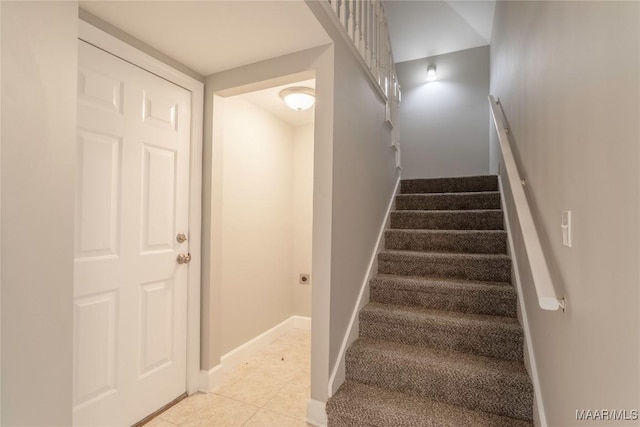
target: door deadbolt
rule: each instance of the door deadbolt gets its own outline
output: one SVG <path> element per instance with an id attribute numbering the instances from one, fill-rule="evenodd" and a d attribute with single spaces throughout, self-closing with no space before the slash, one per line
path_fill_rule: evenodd
<path id="1" fill-rule="evenodd" d="M 177 256 L 177 260 L 178 264 L 186 264 L 190 263 L 191 259 L 191 257 L 190 253 L 186 254 L 188 255 L 180 254 Z"/>
<path id="2" fill-rule="evenodd" d="M 176 237 L 176 239 L 178 243 L 182 243 L 186 241 L 187 239 L 186 235 L 183 233 L 179 233 Z"/>

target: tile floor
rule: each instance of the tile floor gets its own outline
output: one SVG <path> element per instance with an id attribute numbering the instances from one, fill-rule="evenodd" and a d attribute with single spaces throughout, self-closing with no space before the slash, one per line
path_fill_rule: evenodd
<path id="1" fill-rule="evenodd" d="M 211 393 L 198 393 L 190 396 L 146 424 L 145 427 L 186 427 L 190 426 L 217 427 L 306 427 L 311 425 L 305 422 L 307 401 L 310 387 L 310 332 L 295 329 L 268 346 L 265 350 L 229 372 L 220 387 Z"/>

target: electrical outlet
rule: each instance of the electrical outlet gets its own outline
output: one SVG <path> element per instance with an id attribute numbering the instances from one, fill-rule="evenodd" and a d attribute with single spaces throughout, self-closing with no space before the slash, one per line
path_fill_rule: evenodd
<path id="1" fill-rule="evenodd" d="M 571 211 L 562 211 L 562 218 L 561 227 L 562 233 L 563 245 L 568 247 L 572 247 L 571 219 Z"/>
<path id="2" fill-rule="evenodd" d="M 300 274 L 299 277 L 299 284 L 307 285 L 310 284 L 310 275 L 308 274 Z"/>

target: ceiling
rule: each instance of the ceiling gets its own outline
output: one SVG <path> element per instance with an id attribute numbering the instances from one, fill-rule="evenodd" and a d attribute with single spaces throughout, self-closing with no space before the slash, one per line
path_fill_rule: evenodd
<path id="1" fill-rule="evenodd" d="M 127 33 L 204 76 L 267 59 L 330 43 L 331 40 L 303 0 L 262 0 L 146 1 L 104 1 L 80 0 L 80 8 Z M 461 1 L 409 0 L 385 0 L 395 62 L 402 62 L 486 45 L 490 42 L 495 2 L 483 0 Z"/>
<path id="2" fill-rule="evenodd" d="M 239 97 L 259 107 L 295 127 L 314 123 L 314 116 L 315 106 L 305 111 L 294 111 L 287 107 L 279 95 L 280 91 L 287 87 L 298 86 L 308 87 L 315 89 L 315 79 L 294 83 L 239 95 Z"/>
<path id="3" fill-rule="evenodd" d="M 386 0 L 385 4 L 394 58 L 395 63 L 428 57 L 490 44 L 495 5 L 495 1 L 476 0 L 472 1 L 429 1 Z"/>
<path id="4" fill-rule="evenodd" d="M 303 0 L 273 1 L 222 0 L 199 1 L 96 1 L 87 0 L 79 2 L 81 8 L 143 42 L 204 76 L 236 67 L 330 43 L 331 40 Z"/>

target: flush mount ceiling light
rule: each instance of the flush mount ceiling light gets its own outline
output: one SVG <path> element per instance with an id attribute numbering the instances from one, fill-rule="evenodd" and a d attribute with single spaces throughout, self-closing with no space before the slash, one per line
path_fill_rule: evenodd
<path id="1" fill-rule="evenodd" d="M 427 68 L 427 76 L 426 78 L 427 82 L 435 81 L 437 77 L 436 76 L 436 66 L 434 65 L 429 65 Z"/>
<path id="2" fill-rule="evenodd" d="M 313 106 L 315 102 L 315 93 L 314 89 L 306 87 L 290 87 L 280 91 L 280 96 L 288 107 L 296 111 L 301 111 L 306 110 Z"/>

